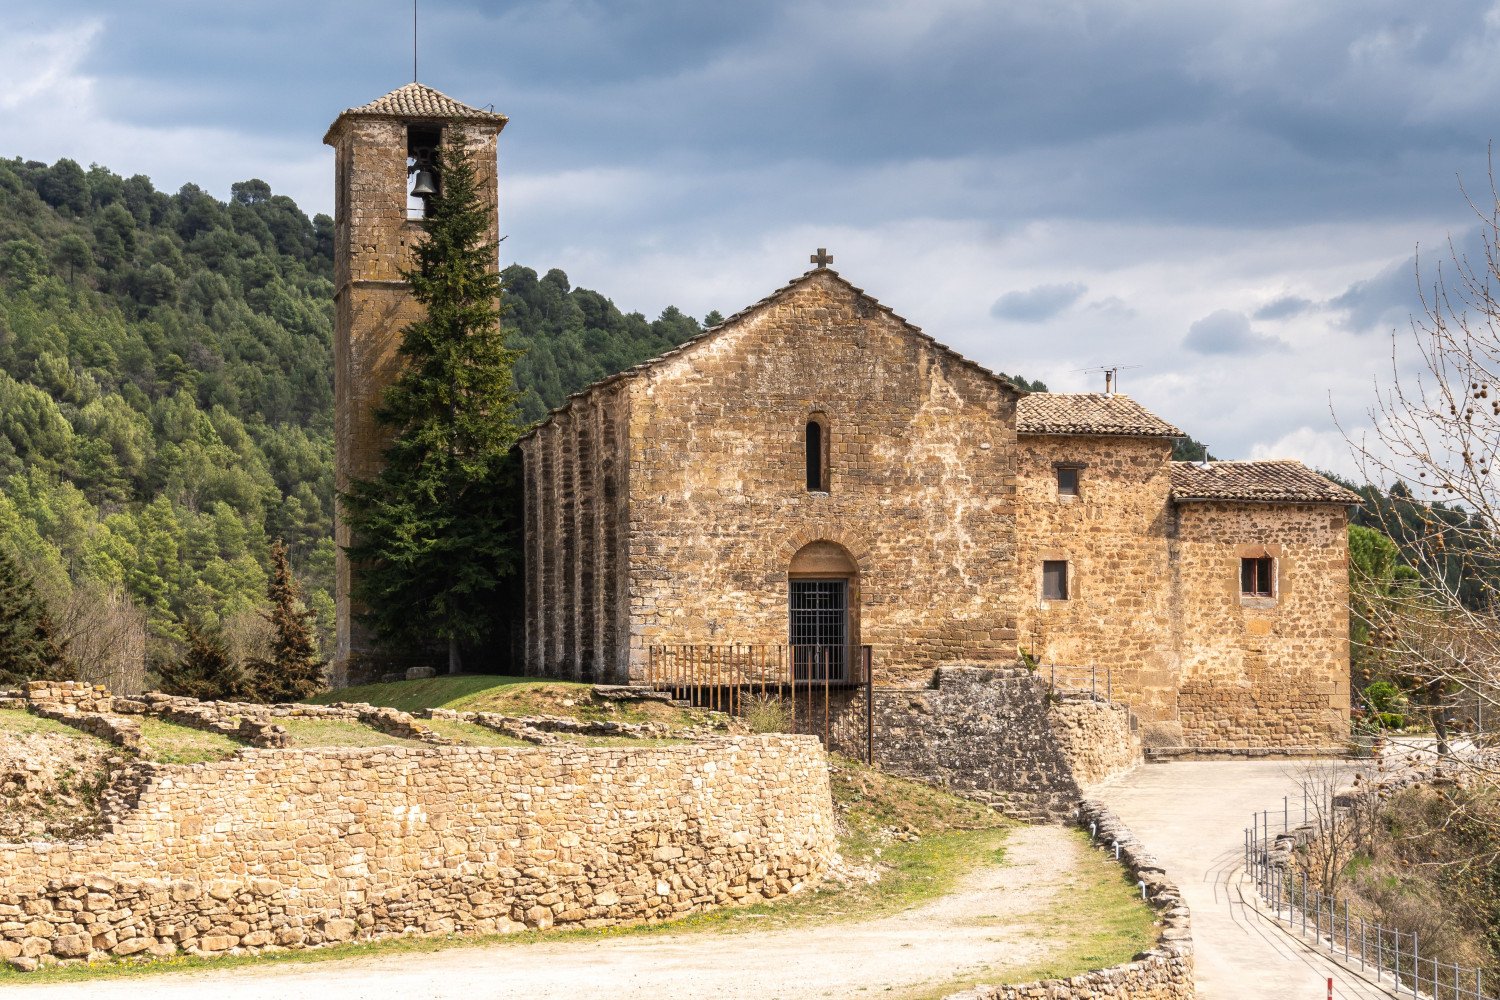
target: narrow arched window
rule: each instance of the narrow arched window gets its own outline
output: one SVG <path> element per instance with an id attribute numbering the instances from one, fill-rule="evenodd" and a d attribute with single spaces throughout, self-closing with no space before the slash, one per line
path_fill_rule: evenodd
<path id="1" fill-rule="evenodd" d="M 812 492 L 826 492 L 828 487 L 827 436 L 824 421 L 816 417 L 808 419 L 805 428 L 806 469 L 806 489 Z"/>

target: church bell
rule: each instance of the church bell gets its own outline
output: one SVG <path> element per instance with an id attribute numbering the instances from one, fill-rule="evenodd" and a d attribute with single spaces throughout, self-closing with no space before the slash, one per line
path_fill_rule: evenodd
<path id="1" fill-rule="evenodd" d="M 430 170 L 423 168 L 415 171 L 414 182 L 410 194 L 417 197 L 429 197 L 437 194 L 434 176 Z"/>

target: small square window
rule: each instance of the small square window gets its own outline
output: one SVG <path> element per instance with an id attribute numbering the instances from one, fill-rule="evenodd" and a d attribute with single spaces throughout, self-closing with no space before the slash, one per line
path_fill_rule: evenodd
<path id="1" fill-rule="evenodd" d="M 1059 466 L 1055 468 L 1058 496 L 1079 496 L 1080 469 L 1076 467 L 1064 466 Z"/>
<path id="2" fill-rule="evenodd" d="M 1257 558 L 1241 558 L 1241 596 L 1268 598 L 1274 596 L 1275 560 L 1271 557 L 1266 556 Z"/>
<path id="3" fill-rule="evenodd" d="M 1042 583 L 1042 595 L 1044 600 L 1055 601 L 1065 601 L 1069 598 L 1068 562 L 1060 560 L 1049 560 L 1043 562 Z"/>

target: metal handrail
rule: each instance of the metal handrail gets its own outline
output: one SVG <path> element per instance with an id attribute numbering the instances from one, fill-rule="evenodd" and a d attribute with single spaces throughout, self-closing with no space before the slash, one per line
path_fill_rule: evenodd
<path id="1" fill-rule="evenodd" d="M 1397 996 L 1409 989 L 1411 996 L 1442 1000 L 1500 1000 L 1495 992 L 1485 992 L 1482 968 L 1442 962 L 1435 956 L 1422 956 L 1418 932 L 1405 932 L 1358 917 L 1356 927 L 1347 898 L 1339 899 L 1309 885 L 1305 870 L 1299 879 L 1287 866 L 1272 863 L 1271 855 L 1277 842 L 1292 838 L 1290 797 L 1284 797 L 1282 811 L 1266 810 L 1252 815 L 1252 826 L 1244 828 L 1244 866 L 1262 900 L 1271 906 L 1276 919 L 1305 937 L 1311 929 L 1313 941 L 1348 964 L 1358 963 L 1362 972 L 1373 969 L 1378 983 L 1389 977 Z M 1303 826 L 1308 822 L 1309 802 L 1304 791 Z M 1278 825 L 1281 830 L 1273 835 L 1272 827 Z"/>

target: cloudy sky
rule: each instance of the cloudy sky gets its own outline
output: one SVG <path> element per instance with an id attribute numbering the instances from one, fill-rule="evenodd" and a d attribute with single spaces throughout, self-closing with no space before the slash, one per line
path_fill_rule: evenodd
<path id="1" fill-rule="evenodd" d="M 671 303 L 695 314 L 739 309 L 805 269 L 811 249 L 829 246 L 839 271 L 941 340 L 994 368 L 1045 380 L 1054 391 L 1098 388 L 1092 366 L 1124 364 L 1123 389 L 1230 457 L 1298 457 L 1326 468 L 1353 469 L 1331 414 L 1358 425 L 1391 356 L 1391 336 L 1419 306 L 1412 255 L 1434 265 L 1449 245 L 1475 246 L 1476 218 L 1462 191 L 1490 199 L 1486 147 L 1500 127 L 1500 7 L 1467 0 L 1244 0 L 1042 0 L 515 2 L 423 0 L 420 46 L 422 82 L 512 118 L 501 140 L 504 254 L 539 270 L 553 267 L 649 316 Z M 319 139 L 335 115 L 411 79 L 410 0 L 260 0 L 252 2 L 50 0 L 0 9 L 0 155 L 99 162 L 122 174 L 147 173 L 165 190 L 193 180 L 225 198 L 231 181 L 259 176 L 312 212 L 332 209 L 332 156 Z"/>

